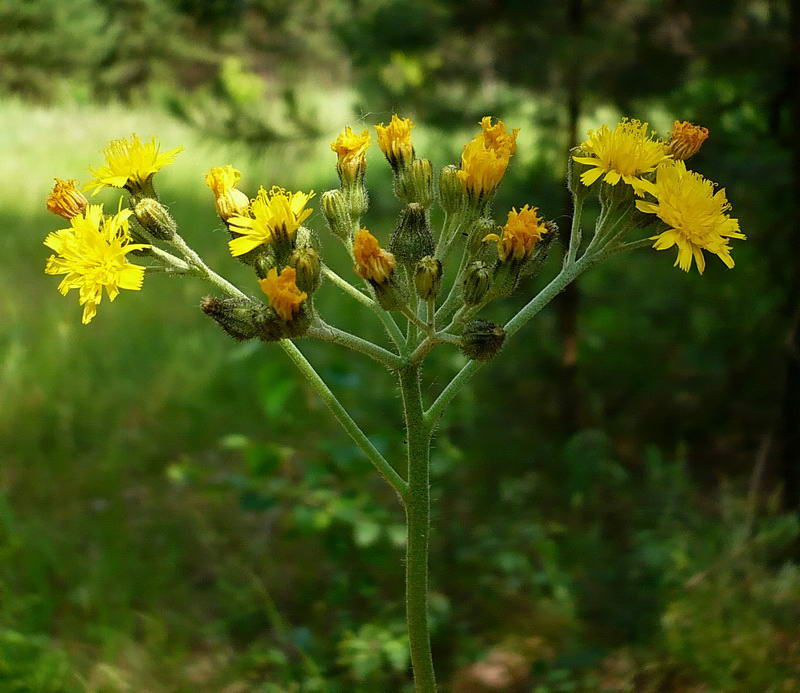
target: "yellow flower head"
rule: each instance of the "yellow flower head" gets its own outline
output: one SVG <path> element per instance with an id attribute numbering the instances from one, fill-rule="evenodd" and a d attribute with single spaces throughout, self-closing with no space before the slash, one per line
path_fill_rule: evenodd
<path id="1" fill-rule="evenodd" d="M 505 262 L 509 260 L 523 260 L 529 257 L 534 247 L 548 231 L 537 213 L 537 208 L 526 205 L 518 211 L 514 207 L 508 214 L 501 237 L 497 234 L 489 234 L 483 238 L 483 241 L 497 241 L 498 255 L 501 261 Z"/>
<path id="2" fill-rule="evenodd" d="M 183 151 L 183 147 L 176 147 L 167 152 L 161 153 L 158 149 L 158 143 L 154 136 L 147 142 L 142 142 L 137 135 L 131 135 L 130 139 L 111 140 L 103 151 L 106 161 L 105 165 L 89 171 L 95 178 L 86 185 L 87 190 L 94 188 L 93 194 L 105 187 L 118 188 L 127 188 L 132 191 L 138 190 L 167 164 L 171 164 L 177 155 Z"/>
<path id="3" fill-rule="evenodd" d="M 371 137 L 368 130 L 364 130 L 360 135 L 353 132 L 351 127 L 347 126 L 330 145 L 332 151 L 336 152 L 338 159 L 338 169 L 344 180 L 353 181 L 363 175 L 366 167 L 366 152 L 370 144 Z"/>
<path id="4" fill-rule="evenodd" d="M 503 178 L 511 157 L 516 150 L 516 140 L 519 130 L 515 129 L 509 134 L 503 122 L 499 121 L 493 126 L 489 115 L 480 120 L 482 131 L 465 146 L 461 158 L 461 167 L 457 174 L 472 196 L 479 197 L 492 194 Z"/>
<path id="5" fill-rule="evenodd" d="M 303 303 L 307 298 L 307 293 L 298 289 L 296 282 L 296 270 L 292 267 L 285 267 L 280 273 L 274 268 L 270 269 L 265 278 L 259 281 L 259 285 L 268 298 L 271 306 L 282 320 L 289 322 L 300 309 Z"/>
<path id="6" fill-rule="evenodd" d="M 66 180 L 56 178 L 54 186 L 46 201 L 47 210 L 68 220 L 84 212 L 88 204 L 88 199 L 76 188 L 76 179 Z"/>
<path id="7" fill-rule="evenodd" d="M 411 131 L 414 125 L 410 118 L 400 118 L 394 113 L 388 126 L 381 123 L 375 126 L 379 146 L 394 170 L 405 167 L 414 159 L 414 150 L 411 138 Z"/>
<path id="8" fill-rule="evenodd" d="M 642 195 L 647 189 L 647 181 L 643 179 L 644 175 L 655 170 L 657 166 L 670 157 L 665 143 L 654 138 L 649 131 L 649 124 L 634 120 L 623 119 L 612 131 L 606 124 L 597 130 L 590 130 L 587 139 L 579 147 L 590 156 L 573 156 L 574 161 L 593 167 L 581 174 L 581 181 L 585 186 L 589 186 L 602 177 L 605 182 L 615 186 L 621 180 L 632 187 L 637 194 Z"/>
<path id="9" fill-rule="evenodd" d="M 251 203 L 249 216 L 237 215 L 230 217 L 227 221 L 230 231 L 242 235 L 228 242 L 232 256 L 240 256 L 259 246 L 276 240 L 292 237 L 305 219 L 312 214 L 312 210 L 306 208 L 306 204 L 314 196 L 314 192 L 290 192 L 276 186 L 268 192 L 262 187 L 257 196 Z"/>
<path id="10" fill-rule="evenodd" d="M 131 244 L 128 226 L 128 217 L 133 213 L 128 209 L 121 210 L 112 216 L 103 216 L 103 205 L 89 205 L 85 211 L 71 218 L 69 228 L 50 233 L 43 243 L 57 254 L 48 259 L 45 269 L 46 274 L 65 275 L 58 288 L 64 296 L 72 289 L 79 289 L 79 304 L 84 307 L 82 321 L 86 325 L 92 320 L 101 301 L 104 287 L 110 301 L 115 301 L 120 289 L 139 290 L 142 285 L 145 268 L 128 262 L 126 256 L 130 251 L 148 248 L 148 244 Z"/>
<path id="11" fill-rule="evenodd" d="M 215 197 L 215 205 L 218 215 L 226 221 L 233 216 L 246 214 L 250 202 L 246 195 L 236 187 L 241 178 L 241 172 L 229 164 L 223 167 L 214 167 L 205 174 L 205 180 Z"/>
<path id="12" fill-rule="evenodd" d="M 657 198 L 655 202 L 639 200 L 635 204 L 641 212 L 655 214 L 670 228 L 651 239 L 655 241 L 653 247 L 658 250 L 665 250 L 677 244 L 678 254 L 675 265 L 689 272 L 693 258 L 701 275 L 705 268 L 704 250 L 716 254 L 730 269 L 734 266 L 729 244 L 729 238 L 745 239 L 744 235 L 740 233 L 738 220 L 730 217 L 727 212 L 731 209 L 723 189 L 715 190 L 714 184 L 697 173 L 687 170 L 684 162 L 679 160 L 665 163 L 658 168 L 652 194 Z"/>
<path id="13" fill-rule="evenodd" d="M 685 160 L 696 154 L 699 150 L 709 135 L 708 129 L 704 127 L 696 125 L 686 121 L 675 121 L 672 127 L 671 136 L 667 144 L 669 152 L 674 159 Z"/>
<path id="14" fill-rule="evenodd" d="M 362 228 L 355 235 L 353 248 L 355 263 L 355 270 L 360 276 L 369 281 L 378 284 L 383 284 L 391 278 L 396 264 L 393 254 L 382 249 L 378 240 L 366 228 Z"/>

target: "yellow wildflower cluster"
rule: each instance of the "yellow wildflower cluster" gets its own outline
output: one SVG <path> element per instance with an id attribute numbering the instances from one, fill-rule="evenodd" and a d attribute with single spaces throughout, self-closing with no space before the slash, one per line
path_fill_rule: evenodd
<path id="1" fill-rule="evenodd" d="M 508 212 L 507 221 L 502 230 L 502 236 L 495 233 L 486 235 L 482 240 L 486 242 L 492 241 L 497 242 L 498 256 L 503 263 L 510 260 L 520 261 L 529 258 L 534 247 L 548 231 L 543 222 L 538 215 L 537 208 L 525 205 L 518 211 L 514 208 Z"/>
<path id="2" fill-rule="evenodd" d="M 240 256 L 263 244 L 267 244 L 277 239 L 292 238 L 304 220 L 310 216 L 313 210 L 306 208 L 307 203 L 314 196 L 314 192 L 289 192 L 282 188 L 275 186 L 268 193 L 262 186 L 256 198 L 251 201 L 249 216 L 236 215 L 227 219 L 229 229 L 240 236 L 228 242 L 232 256 Z"/>
<path id="3" fill-rule="evenodd" d="M 55 252 L 46 262 L 45 273 L 53 275 L 65 275 L 57 289 L 64 295 L 74 288 L 79 291 L 79 304 L 84 307 L 82 321 L 86 325 L 94 318 L 105 288 L 109 301 L 114 301 L 122 289 L 137 290 L 141 288 L 145 271 L 143 267 L 129 263 L 126 257 L 131 251 L 149 248 L 144 244 L 131 243 L 128 219 L 132 210 L 122 209 L 112 216 L 103 216 L 103 205 L 89 205 L 86 210 L 70 218 L 71 227 L 50 233 L 43 244 Z"/>
<path id="4" fill-rule="evenodd" d="M 378 240 L 366 228 L 362 228 L 355 235 L 353 247 L 353 251 L 355 262 L 355 271 L 366 280 L 379 284 L 384 284 L 392 277 L 396 262 L 393 254 L 382 249 Z"/>
<path id="5" fill-rule="evenodd" d="M 697 153 L 709 134 L 706 128 L 684 121 L 674 121 L 669 139 L 665 141 L 655 138 L 647 123 L 624 119 L 612 130 L 605 126 L 589 132 L 588 139 L 580 147 L 588 156 L 574 156 L 574 161 L 591 167 L 581 175 L 582 184 L 589 186 L 601 178 L 607 183 L 616 185 L 621 181 L 631 186 L 640 199 L 635 202 L 639 212 L 656 215 L 669 229 L 653 237 L 655 250 L 664 250 L 677 245 L 678 255 L 675 265 L 687 272 L 695 262 L 700 274 L 705 270 L 704 250 L 717 255 L 729 268 L 735 266 L 730 253 L 729 238 L 745 239 L 740 232 L 738 221 L 729 216 L 730 206 L 723 190 L 716 190 L 714 184 L 697 173 L 687 170 L 684 161 Z"/>
<path id="6" fill-rule="evenodd" d="M 86 189 L 93 189 L 94 194 L 104 187 L 127 188 L 133 192 L 137 192 L 164 166 L 173 162 L 176 155 L 182 151 L 184 147 L 177 147 L 162 154 L 154 137 L 147 142 L 142 142 L 138 136 L 134 134 L 128 139 L 119 139 L 111 141 L 103 151 L 106 160 L 106 164 L 90 171 L 94 178 L 87 184 Z"/>
<path id="7" fill-rule="evenodd" d="M 485 116 L 480 123 L 482 131 L 465 146 L 461 158 L 461 167 L 457 174 L 473 197 L 483 197 L 493 193 L 503 178 L 511 157 L 516 150 L 516 140 L 519 130 L 515 129 L 508 133 L 503 122 L 499 121 L 493 126 L 491 116 Z"/>

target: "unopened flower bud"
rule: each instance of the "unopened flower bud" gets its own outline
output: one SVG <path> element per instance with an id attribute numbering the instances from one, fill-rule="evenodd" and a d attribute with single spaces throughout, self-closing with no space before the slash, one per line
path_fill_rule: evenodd
<path id="1" fill-rule="evenodd" d="M 46 201 L 46 206 L 48 211 L 69 220 L 78 215 L 83 213 L 88 205 L 88 200 L 77 188 L 75 179 L 67 180 L 56 178 L 54 186 Z"/>
<path id="2" fill-rule="evenodd" d="M 490 244 L 485 239 L 490 236 L 500 236 L 502 233 L 502 228 L 495 223 L 493 219 L 485 217 L 481 217 L 474 222 L 468 233 L 467 242 L 467 251 L 471 258 L 479 258 L 485 255 Z"/>
<path id="3" fill-rule="evenodd" d="M 296 270 L 296 282 L 297 286 L 300 290 L 311 294 L 316 291 L 320 284 L 321 268 L 321 263 L 319 254 L 313 247 L 308 246 L 296 248 L 290 255 L 288 264 Z"/>
<path id="4" fill-rule="evenodd" d="M 421 299 L 427 301 L 436 297 L 440 289 L 442 276 L 442 265 L 441 261 L 430 255 L 424 257 L 417 263 L 414 274 L 414 283 L 417 294 Z"/>
<path id="5" fill-rule="evenodd" d="M 465 326 L 461 341 L 461 350 L 469 359 L 484 361 L 491 359 L 498 353 L 504 342 L 506 333 L 503 327 L 495 323 L 479 319 L 468 322 Z"/>
<path id="6" fill-rule="evenodd" d="M 434 254 L 434 243 L 425 207 L 417 203 L 409 203 L 402 213 L 398 223 L 393 232 L 390 242 L 389 248 L 397 260 L 413 267 L 423 256 Z"/>
<path id="7" fill-rule="evenodd" d="M 466 207 L 467 201 L 467 197 L 466 188 L 457 166 L 449 165 L 442 168 L 439 181 L 439 198 L 442 209 L 449 214 L 459 213 Z"/>
<path id="8" fill-rule="evenodd" d="M 477 305 L 485 298 L 492 284 L 492 272 L 488 265 L 482 261 L 476 261 L 468 265 L 465 271 L 462 283 L 462 297 L 466 305 Z"/>
<path id="9" fill-rule="evenodd" d="M 324 215 L 333 234 L 343 239 L 348 239 L 352 231 L 352 223 L 349 211 L 348 203 L 342 190 L 337 189 L 325 192 L 321 197 L 321 204 Z"/>
<path id="10" fill-rule="evenodd" d="M 407 170 L 401 171 L 398 175 L 396 181 L 397 192 L 399 197 L 409 203 L 417 203 L 427 209 L 432 205 L 434 192 L 433 187 L 433 171 L 431 162 L 427 159 L 415 159 Z"/>
<path id="11" fill-rule="evenodd" d="M 366 187 L 361 184 L 355 184 L 343 190 L 345 200 L 351 219 L 358 220 L 368 211 L 369 199 Z"/>
<path id="12" fill-rule="evenodd" d="M 261 324 L 267 316 L 265 306 L 249 300 L 234 298 L 205 297 L 200 305 L 203 312 L 216 321 L 228 335 L 238 341 L 248 340 L 258 336 L 261 329 Z"/>
<path id="13" fill-rule="evenodd" d="M 153 198 L 143 198 L 136 203 L 134 210 L 134 214 L 141 225 L 155 238 L 162 240 L 169 240 L 173 238 L 177 229 L 176 223 L 164 206 Z"/>

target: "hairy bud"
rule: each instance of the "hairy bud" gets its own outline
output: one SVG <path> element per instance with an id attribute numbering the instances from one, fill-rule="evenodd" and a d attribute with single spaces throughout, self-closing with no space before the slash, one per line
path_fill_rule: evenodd
<path id="1" fill-rule="evenodd" d="M 321 197 L 321 207 L 330 229 L 333 234 L 345 240 L 349 239 L 352 229 L 353 224 L 351 220 L 348 203 L 342 190 L 337 189 L 325 192 Z"/>
<path id="2" fill-rule="evenodd" d="M 442 168 L 439 181 L 439 198 L 442 209 L 449 214 L 459 213 L 466 208 L 467 200 L 467 195 L 465 185 L 458 173 L 459 169 L 453 165 L 449 165 Z"/>
<path id="3" fill-rule="evenodd" d="M 432 205 L 434 195 L 433 184 L 433 171 L 431 162 L 427 159 L 415 159 L 408 169 L 399 172 L 396 181 L 397 195 L 408 203 L 417 203 L 427 209 Z"/>
<path id="4" fill-rule="evenodd" d="M 288 264 L 296 270 L 296 282 L 297 286 L 300 290 L 311 294 L 316 291 L 320 284 L 321 270 L 321 262 L 319 254 L 313 247 L 309 246 L 295 248 L 289 257 Z"/>
<path id="5" fill-rule="evenodd" d="M 506 333 L 503 327 L 495 323 L 483 320 L 474 320 L 466 323 L 461 341 L 461 350 L 469 359 L 484 361 L 491 359 L 498 353 L 506 337 Z"/>
<path id="6" fill-rule="evenodd" d="M 417 263 L 414 274 L 414 283 L 417 294 L 420 298 L 427 301 L 435 298 L 440 289 L 442 276 L 442 265 L 441 261 L 430 255 L 424 257 Z"/>
<path id="7" fill-rule="evenodd" d="M 389 248 L 397 260 L 408 265 L 414 265 L 423 257 L 434 254 L 434 243 L 430 227 L 425 209 L 419 203 L 410 203 L 403 212 L 391 238 Z"/>
<path id="8" fill-rule="evenodd" d="M 143 198 L 136 203 L 134 210 L 134 214 L 141 225 L 155 238 L 162 240 L 169 240 L 174 237 L 177 229 L 176 223 L 164 206 L 156 200 L 151 198 Z"/>
<path id="9" fill-rule="evenodd" d="M 262 330 L 262 324 L 269 316 L 267 307 L 246 299 L 230 298 L 205 297 L 201 304 L 201 308 L 205 314 L 212 318 L 229 336 L 238 341 L 248 340 L 258 336 Z"/>
<path id="10" fill-rule="evenodd" d="M 479 304 L 486 296 L 492 285 L 492 272 L 488 265 L 482 261 L 474 261 L 466 268 L 462 284 L 462 297 L 465 304 L 469 306 Z"/>

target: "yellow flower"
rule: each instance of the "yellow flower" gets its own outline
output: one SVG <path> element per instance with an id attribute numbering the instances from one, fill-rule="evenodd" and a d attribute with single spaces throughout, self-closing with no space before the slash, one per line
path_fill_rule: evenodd
<path id="1" fill-rule="evenodd" d="M 76 179 L 66 180 L 55 178 L 55 183 L 53 189 L 47 199 L 46 204 L 47 210 L 68 220 L 84 212 L 88 204 L 88 199 L 76 188 Z"/>
<path id="2" fill-rule="evenodd" d="M 306 209 L 306 205 L 315 193 L 289 192 L 276 186 L 268 192 L 262 187 L 250 205 L 250 216 L 237 215 L 230 217 L 227 221 L 230 230 L 242 235 L 228 242 L 232 256 L 240 256 L 263 244 L 267 244 L 277 239 L 292 237 L 305 219 L 312 214 L 312 209 Z"/>
<path id="3" fill-rule="evenodd" d="M 516 150 L 516 140 L 519 130 L 515 129 L 508 133 L 503 122 L 499 121 L 493 126 L 489 115 L 480 120 L 482 131 L 465 146 L 461 158 L 461 167 L 457 174 L 465 185 L 468 192 L 475 197 L 493 194 L 503 177 L 511 157 Z"/>
<path id="4" fill-rule="evenodd" d="M 537 214 L 537 208 L 526 205 L 518 211 L 514 208 L 508 213 L 507 221 L 503 228 L 502 236 L 492 233 L 484 237 L 482 241 L 497 241 L 498 255 L 503 263 L 510 259 L 515 260 L 523 260 L 529 257 L 535 245 L 549 231 Z"/>
<path id="5" fill-rule="evenodd" d="M 83 324 L 88 324 L 95 316 L 104 288 L 110 301 L 115 301 L 120 289 L 139 290 L 142 285 L 145 268 L 128 262 L 126 256 L 130 251 L 148 248 L 148 245 L 131 243 L 128 226 L 128 217 L 133 213 L 128 209 L 120 210 L 113 216 L 103 216 L 103 205 L 89 205 L 84 212 L 71 218 L 69 228 L 50 233 L 43 243 L 57 254 L 48 259 L 45 269 L 45 274 L 66 275 L 57 289 L 65 296 L 71 289 L 79 289 L 79 304 L 84 307 L 82 320 Z"/>
<path id="6" fill-rule="evenodd" d="M 612 131 L 606 124 L 597 130 L 590 130 L 586 141 L 580 145 L 581 149 L 591 156 L 573 156 L 574 161 L 594 167 L 581 174 L 581 181 L 586 186 L 590 186 L 600 178 L 611 185 L 616 185 L 621 180 L 632 187 L 637 194 L 642 195 L 648 188 L 648 182 L 642 176 L 655 170 L 658 165 L 669 159 L 666 143 L 655 139 L 649 131 L 649 125 L 636 120 L 623 119 Z"/>
<path id="7" fill-rule="evenodd" d="M 271 306 L 282 320 L 289 322 L 299 310 L 302 304 L 307 298 L 307 293 L 299 290 L 296 284 L 296 270 L 292 267 L 285 267 L 279 275 L 275 268 L 270 269 L 265 278 L 259 281 L 259 285 L 268 298 Z"/>
<path id="8" fill-rule="evenodd" d="M 218 214 L 223 221 L 227 221 L 230 217 L 246 214 L 250 202 L 246 195 L 236 187 L 241 177 L 241 172 L 229 164 L 223 167 L 214 167 L 205 174 L 205 180 L 215 197 L 215 206 Z"/>
<path id="9" fill-rule="evenodd" d="M 375 126 L 379 146 L 394 170 L 405 167 L 414 159 L 414 150 L 411 138 L 411 131 L 414 125 L 411 119 L 405 118 L 401 119 L 394 113 L 388 126 L 381 123 Z"/>
<path id="10" fill-rule="evenodd" d="M 342 177 L 343 181 L 352 182 L 362 177 L 366 167 L 366 151 L 370 144 L 370 135 L 368 130 L 364 130 L 360 135 L 354 133 L 348 125 L 330 145 L 332 151 L 336 152 L 338 159 L 337 169 Z"/>
<path id="11" fill-rule="evenodd" d="M 158 144 L 154 136 L 147 142 L 142 142 L 136 134 L 127 139 L 112 140 L 103 151 L 107 164 L 89 171 L 95 178 L 88 183 L 85 189 L 93 189 L 93 195 L 104 187 L 127 188 L 132 191 L 139 191 L 150 179 L 157 172 L 166 165 L 172 163 L 176 155 L 184 150 L 181 146 L 164 153 L 160 153 Z"/>
<path id="12" fill-rule="evenodd" d="M 685 160 L 696 154 L 699 150 L 709 135 L 708 129 L 704 127 L 696 125 L 686 121 L 675 121 L 672 127 L 671 136 L 667 143 L 669 152 L 674 159 Z"/>
<path id="13" fill-rule="evenodd" d="M 362 228 L 355 235 L 353 249 L 355 264 L 355 270 L 360 276 L 369 281 L 378 284 L 383 284 L 391 278 L 396 264 L 393 254 L 382 249 L 379 242 L 366 228 Z"/>
<path id="14" fill-rule="evenodd" d="M 705 268 L 704 250 L 717 255 L 730 269 L 734 266 L 729 244 L 729 238 L 745 239 L 744 235 L 740 233 L 738 220 L 730 217 L 727 212 L 731 209 L 723 189 L 715 190 L 714 184 L 697 173 L 687 170 L 684 161 L 671 161 L 660 166 L 657 171 L 653 192 L 656 202 L 637 200 L 636 205 L 641 212 L 655 214 L 671 228 L 650 239 L 655 241 L 653 247 L 658 250 L 665 250 L 678 245 L 678 254 L 675 264 L 685 271 L 690 271 L 693 258 L 701 275 Z"/>

